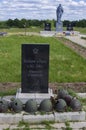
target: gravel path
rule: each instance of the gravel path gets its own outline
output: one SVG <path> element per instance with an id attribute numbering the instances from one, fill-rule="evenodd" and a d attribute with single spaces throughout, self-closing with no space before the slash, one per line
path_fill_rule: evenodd
<path id="1" fill-rule="evenodd" d="M 82 39 L 81 38 L 82 35 L 77 35 L 79 36 L 66 36 L 67 39 L 71 40 L 71 41 L 80 45 L 81 45 L 81 46 L 86 48 L 86 40 Z"/>
<path id="2" fill-rule="evenodd" d="M 86 45 L 86 44 L 84 44 L 83 42 L 81 42 L 81 45 L 78 43 L 79 39 L 80 39 L 80 41 L 85 41 L 86 40 L 80 39 L 80 36 L 78 36 L 79 38 L 77 38 L 77 36 L 75 36 L 73 37 L 73 36 L 66 36 L 66 38 L 59 37 L 58 40 L 60 40 L 63 44 L 70 48 L 78 54 L 83 57 L 83 58 L 86 59 L 86 47 L 84 47 L 82 46 L 82 43 L 85 45 Z M 75 39 L 77 39 L 76 41 Z M 75 39 L 74 39 L 75 38 Z M 75 40 L 75 41 L 74 40 Z"/>

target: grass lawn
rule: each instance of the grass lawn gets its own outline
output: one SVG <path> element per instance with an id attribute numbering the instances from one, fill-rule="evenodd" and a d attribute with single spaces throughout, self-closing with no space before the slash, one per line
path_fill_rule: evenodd
<path id="1" fill-rule="evenodd" d="M 82 28 L 81 27 L 77 27 L 73 29 L 76 31 L 78 31 L 82 34 L 86 34 L 86 27 Z"/>
<path id="2" fill-rule="evenodd" d="M 48 37 L 32 36 L 28 36 L 12 35 L 14 36 L 0 37 L 0 82 L 20 82 L 21 80 L 21 44 L 24 43 L 49 43 L 50 45 L 50 59 L 49 76 L 49 81 L 52 82 L 81 82 L 86 81 L 86 60 L 81 57 L 61 43 L 57 38 L 52 37 Z"/>
<path id="3" fill-rule="evenodd" d="M 25 32 L 25 28 L 10 28 L 8 29 L 0 29 L 0 33 L 1 32 L 14 33 L 21 32 Z M 39 32 L 44 29 L 41 29 L 43 28 L 38 27 L 28 27 L 30 28 L 26 28 L 26 32 Z"/>
<path id="4" fill-rule="evenodd" d="M 85 40 L 86 40 L 86 37 L 80 37 Z"/>
<path id="5" fill-rule="evenodd" d="M 12 33 L 21 32 L 25 32 L 25 28 L 11 28 L 7 29 L 0 29 L 0 32 L 5 32 Z M 26 28 L 26 32 L 41 32 L 39 31 L 44 30 L 44 28 L 38 27 L 28 27 L 30 28 Z M 86 27 L 84 28 L 78 27 L 74 27 L 74 31 L 78 31 L 82 34 L 86 34 Z M 65 32 L 66 28 L 66 27 L 64 27 L 63 29 Z M 55 28 L 52 28 L 53 31 L 55 31 Z"/>

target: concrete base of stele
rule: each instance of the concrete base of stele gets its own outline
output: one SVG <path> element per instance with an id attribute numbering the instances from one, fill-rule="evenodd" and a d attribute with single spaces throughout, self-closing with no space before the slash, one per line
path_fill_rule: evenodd
<path id="1" fill-rule="evenodd" d="M 40 31 L 40 36 L 49 37 L 51 37 L 56 35 L 56 31 Z"/>
<path id="2" fill-rule="evenodd" d="M 21 93 L 21 89 L 22 88 L 18 89 L 16 94 L 16 98 L 21 100 L 24 105 L 26 102 L 27 101 L 30 99 L 35 99 L 36 100 L 38 105 L 40 104 L 42 100 L 47 99 L 51 99 L 49 98 L 54 97 L 54 95 L 52 91 L 53 90 L 49 88 L 48 91 L 48 93 Z"/>

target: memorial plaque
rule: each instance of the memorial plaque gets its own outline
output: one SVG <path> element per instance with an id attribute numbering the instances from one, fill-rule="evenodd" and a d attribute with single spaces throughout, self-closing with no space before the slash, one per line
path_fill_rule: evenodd
<path id="1" fill-rule="evenodd" d="M 72 24 L 68 24 L 67 27 L 67 31 L 73 31 L 73 28 Z"/>
<path id="2" fill-rule="evenodd" d="M 44 28 L 45 31 L 51 31 L 51 23 L 45 23 Z"/>
<path id="3" fill-rule="evenodd" d="M 49 62 L 49 44 L 22 44 L 22 93 L 48 93 L 48 78 Z"/>

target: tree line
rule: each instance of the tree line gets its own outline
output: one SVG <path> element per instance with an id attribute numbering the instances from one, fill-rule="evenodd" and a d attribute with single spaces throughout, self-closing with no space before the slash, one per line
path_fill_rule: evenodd
<path id="1" fill-rule="evenodd" d="M 54 27 L 56 26 L 56 22 L 53 18 L 53 20 L 39 20 L 33 19 L 35 20 L 30 20 L 24 19 L 24 18 L 20 20 L 16 18 L 17 19 L 11 20 L 13 19 L 9 19 L 5 21 L 0 21 L 0 28 L 13 28 L 11 27 L 23 28 L 27 27 L 28 28 L 32 26 L 36 26 L 43 27 L 44 25 L 44 23 L 51 23 L 51 26 Z M 67 27 L 68 24 L 70 24 L 74 27 L 84 27 L 82 28 L 86 27 L 86 19 L 83 19 L 78 21 L 74 21 L 64 20 L 63 22 L 63 26 L 66 27 Z"/>

